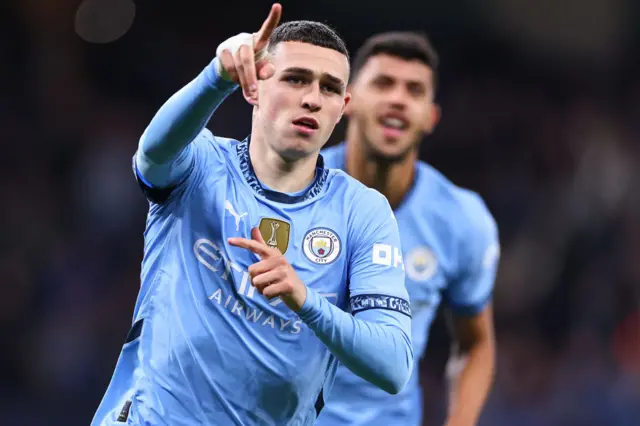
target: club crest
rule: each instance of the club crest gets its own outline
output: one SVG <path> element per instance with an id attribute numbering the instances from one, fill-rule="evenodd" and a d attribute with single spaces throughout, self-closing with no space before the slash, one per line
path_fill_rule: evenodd
<path id="1" fill-rule="evenodd" d="M 271 247 L 276 248 L 283 254 L 287 251 L 289 243 L 290 233 L 290 224 L 284 221 L 272 218 L 262 218 L 259 225 L 259 230 L 266 243 Z"/>
<path id="2" fill-rule="evenodd" d="M 303 242 L 303 251 L 306 257 L 312 262 L 318 264 L 329 264 L 336 260 L 341 251 L 341 241 L 335 232 L 327 228 L 314 228 L 305 235 Z"/>
<path id="3" fill-rule="evenodd" d="M 432 250 L 426 247 L 417 247 L 409 252 L 405 259 L 406 269 L 406 273 L 409 278 L 414 281 L 419 282 L 427 281 L 435 275 L 438 265 L 437 259 Z"/>

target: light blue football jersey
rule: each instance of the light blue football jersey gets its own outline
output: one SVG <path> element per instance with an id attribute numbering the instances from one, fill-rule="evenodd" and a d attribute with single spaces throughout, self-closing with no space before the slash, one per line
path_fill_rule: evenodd
<path id="1" fill-rule="evenodd" d="M 343 309 L 364 315 L 380 309 L 410 319 L 410 308 L 406 291 L 397 224 L 386 199 L 340 171 L 325 169 L 319 156 L 315 181 L 300 194 L 280 194 L 263 187 L 255 176 L 248 155 L 249 140 L 239 141 L 215 137 L 205 128 L 186 149 L 195 151 L 188 176 L 170 191 L 153 192 L 140 174 L 135 173 L 150 201 L 139 294 L 135 307 L 133 325 L 109 386 L 92 424 L 101 425 L 135 424 L 140 425 L 312 425 L 316 417 L 316 402 L 323 388 L 328 393 L 337 365 L 333 354 L 300 317 L 278 299 L 266 300 L 251 284 L 247 269 L 259 259 L 255 254 L 227 244 L 228 237 L 250 237 L 251 228 L 259 227 L 266 243 L 281 250 L 312 293 Z"/>
<path id="2" fill-rule="evenodd" d="M 471 314 L 480 312 L 491 299 L 499 258 L 499 243 L 496 223 L 482 200 L 476 193 L 458 187 L 425 162 L 417 162 L 415 182 L 402 203 L 394 212 L 399 225 L 406 273 L 406 285 L 411 299 L 412 317 L 412 337 L 416 362 L 410 382 L 399 395 L 391 395 L 381 392 L 340 365 L 330 394 L 326 399 L 326 404 L 317 421 L 318 426 L 347 426 L 351 425 L 384 426 L 395 425 L 420 426 L 422 416 L 422 395 L 419 384 L 418 360 L 423 356 L 427 345 L 430 327 L 439 306 L 443 299 L 456 313 Z M 326 167 L 345 170 L 345 143 L 322 150 Z"/>

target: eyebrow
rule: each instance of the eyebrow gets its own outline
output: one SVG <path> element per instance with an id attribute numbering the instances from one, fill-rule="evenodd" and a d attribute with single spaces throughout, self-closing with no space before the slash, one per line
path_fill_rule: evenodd
<path id="1" fill-rule="evenodd" d="M 415 80 L 409 79 L 411 80 L 401 80 L 406 84 L 415 85 L 424 87 L 426 89 L 428 85 L 424 82 L 420 80 Z M 394 76 L 387 74 L 381 73 L 376 76 L 376 80 L 378 78 L 384 78 L 390 80 L 396 81 L 399 79 Z"/>
<path id="2" fill-rule="evenodd" d="M 311 70 L 306 68 L 298 67 L 289 67 L 282 72 L 286 73 L 290 73 L 302 75 L 309 77 L 313 77 L 315 73 Z M 345 84 L 342 79 L 339 78 L 327 73 L 323 73 L 321 78 L 323 78 L 336 85 L 343 91 L 345 88 Z"/>

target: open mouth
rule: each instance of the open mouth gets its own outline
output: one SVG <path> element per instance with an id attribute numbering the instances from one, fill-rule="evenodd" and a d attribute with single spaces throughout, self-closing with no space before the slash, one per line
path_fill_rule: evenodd
<path id="1" fill-rule="evenodd" d="M 399 114 L 389 113 L 379 117 L 378 122 L 381 126 L 383 135 L 386 140 L 390 142 L 392 141 L 396 141 L 404 135 L 409 127 L 409 121 L 403 116 Z"/>
<path id="2" fill-rule="evenodd" d="M 303 117 L 297 119 L 293 121 L 293 124 L 297 126 L 311 130 L 317 130 L 319 127 L 317 120 L 314 119 L 310 117 Z"/>
<path id="3" fill-rule="evenodd" d="M 405 130 L 409 127 L 407 120 L 396 116 L 381 116 L 378 121 L 383 127 L 390 129 L 400 131 Z"/>

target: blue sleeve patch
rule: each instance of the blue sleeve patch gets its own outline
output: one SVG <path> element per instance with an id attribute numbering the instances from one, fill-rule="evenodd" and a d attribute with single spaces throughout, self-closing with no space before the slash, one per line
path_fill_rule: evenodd
<path id="1" fill-rule="evenodd" d="M 409 303 L 407 300 L 397 297 L 379 294 L 364 294 L 355 296 L 350 299 L 351 311 L 353 315 L 360 312 L 372 309 L 383 309 L 395 311 L 411 317 L 411 308 Z"/>

